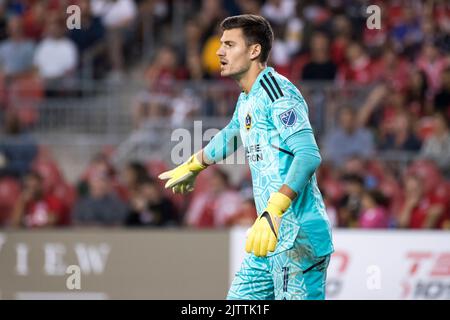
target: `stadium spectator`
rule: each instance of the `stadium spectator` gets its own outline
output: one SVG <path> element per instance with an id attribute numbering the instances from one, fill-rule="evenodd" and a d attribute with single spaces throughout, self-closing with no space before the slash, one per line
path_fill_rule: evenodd
<path id="1" fill-rule="evenodd" d="M 387 203 L 386 199 L 380 191 L 376 190 L 364 191 L 361 201 L 361 211 L 359 215 L 358 224 L 360 228 L 387 228 L 389 224 L 388 221 L 388 215 L 386 207 Z"/>
<path id="2" fill-rule="evenodd" d="M 33 61 L 38 70 L 40 76 L 45 82 L 47 96 L 56 94 L 59 92 L 63 92 L 73 86 L 74 73 L 77 67 L 78 53 L 75 44 L 65 36 L 65 32 L 62 25 L 63 22 L 59 16 L 54 15 L 48 18 L 45 32 L 45 36 L 41 42 L 37 45 Z"/>
<path id="3" fill-rule="evenodd" d="M 176 81 L 179 80 L 188 79 L 187 71 L 179 65 L 177 54 L 175 50 L 172 46 L 165 45 L 159 48 L 154 59 L 145 71 L 144 75 L 144 79 L 147 85 L 147 90 L 163 95 L 172 93 L 173 87 Z"/>
<path id="4" fill-rule="evenodd" d="M 423 145 L 420 153 L 422 157 L 433 160 L 447 177 L 450 178 L 450 131 L 448 121 L 442 113 L 436 113 L 433 118 L 434 122 L 433 131 L 432 135 L 427 139 Z"/>
<path id="5" fill-rule="evenodd" d="M 367 158 L 373 155 L 375 150 L 374 142 L 372 133 L 364 127 L 360 127 L 356 121 L 355 112 L 351 107 L 345 107 L 340 110 L 339 119 L 339 126 L 328 133 L 324 139 L 323 152 L 324 158 L 330 161 L 334 164 L 338 166 L 342 165 L 347 159 L 353 156 L 358 156 L 363 158 Z"/>
<path id="6" fill-rule="evenodd" d="M 433 192 L 425 193 L 423 178 L 413 174 L 405 175 L 404 182 L 404 199 L 399 211 L 397 218 L 398 220 L 398 226 L 401 228 L 424 229 L 437 228 L 442 227 L 445 217 L 446 204 L 448 203 L 448 199 L 447 194 L 433 194 Z"/>
<path id="7" fill-rule="evenodd" d="M 25 37 L 23 30 L 22 20 L 21 16 L 12 16 L 8 21 L 8 38 L 0 43 L 0 70 L 7 79 L 11 79 L 25 74 L 31 71 L 34 52 L 35 47 L 33 42 Z"/>
<path id="8" fill-rule="evenodd" d="M 195 194 L 186 213 L 185 223 L 189 226 L 200 228 L 224 227 L 229 217 L 236 213 L 240 208 L 242 201 L 239 193 L 230 188 L 227 174 L 219 169 L 216 169 L 213 173 L 209 182 L 209 189 L 202 193 Z"/>
<path id="9" fill-rule="evenodd" d="M 387 84 L 391 88 L 397 91 L 403 91 L 406 87 L 410 78 L 411 66 L 409 62 L 404 58 L 400 56 L 390 47 L 386 47 L 383 51 L 382 56 L 379 61 L 375 62 L 374 79 L 383 83 Z"/>
<path id="10" fill-rule="evenodd" d="M 424 71 L 427 77 L 430 86 L 430 90 L 428 94 L 433 95 L 438 91 L 441 85 L 441 76 L 444 71 L 450 64 L 450 59 L 448 56 L 444 56 L 435 45 L 434 43 L 425 43 L 422 48 L 422 52 L 420 56 L 416 59 L 416 64 L 420 70 Z"/>
<path id="11" fill-rule="evenodd" d="M 347 82 L 362 85 L 366 85 L 370 83 L 375 79 L 376 75 L 376 70 L 374 62 L 371 59 L 364 48 L 359 42 L 353 42 L 348 45 L 345 52 L 346 62 L 342 64 L 340 68 L 337 76 L 340 84 L 342 85 Z"/>
<path id="12" fill-rule="evenodd" d="M 392 25 L 390 33 L 390 37 L 395 47 L 399 51 L 409 51 L 414 52 L 414 49 L 419 46 L 423 38 L 419 17 L 415 11 L 411 6 L 405 6 L 402 10 L 402 12 L 397 19 L 393 20 L 394 24 Z"/>
<path id="13" fill-rule="evenodd" d="M 218 26 L 221 20 L 225 17 L 226 13 L 222 5 L 220 0 L 203 0 L 201 2 L 200 9 L 194 13 L 196 22 L 197 20 L 202 31 L 200 43 L 201 48 L 207 39 L 216 32 Z"/>
<path id="14" fill-rule="evenodd" d="M 336 65 L 340 66 L 344 64 L 346 60 L 346 51 L 352 40 L 353 35 L 351 23 L 349 19 L 343 14 L 338 14 L 332 18 L 332 30 L 333 40 L 331 46 L 331 56 L 333 61 Z"/>
<path id="15" fill-rule="evenodd" d="M 0 42 L 6 39 L 8 35 L 7 34 L 7 15 L 6 13 L 7 9 L 7 5 L 5 1 L 1 1 L 3 2 L 0 2 Z"/>
<path id="16" fill-rule="evenodd" d="M 302 80 L 334 80 L 337 72 L 337 67 L 331 59 L 330 54 L 330 41 L 326 34 L 320 32 L 316 32 L 312 37 L 310 46 L 311 56 L 310 61 L 304 66 L 302 74 Z"/>
<path id="17" fill-rule="evenodd" d="M 130 200 L 135 196 L 139 194 L 140 185 L 141 181 L 147 178 L 148 176 L 147 170 L 144 165 L 139 162 L 129 162 L 122 171 L 122 181 L 124 185 L 125 189 L 127 193 L 126 198 Z"/>
<path id="18" fill-rule="evenodd" d="M 279 25 L 283 24 L 291 18 L 292 18 L 296 11 L 296 2 L 293 0 L 267 0 L 261 8 L 261 14 L 267 18 L 274 25 Z"/>
<path id="19" fill-rule="evenodd" d="M 18 116 L 15 112 L 8 112 L 5 116 L 4 132 L 0 136 L 2 142 L 0 144 L 0 176 L 7 175 L 21 178 L 22 177 L 29 172 L 32 162 L 35 158 L 38 150 L 37 145 L 37 141 L 31 133 L 23 129 Z"/>
<path id="20" fill-rule="evenodd" d="M 217 50 L 219 49 L 221 44 L 220 41 L 220 33 L 217 25 L 216 32 L 211 35 L 206 39 L 204 44 L 201 50 L 201 61 L 203 69 L 206 73 L 207 78 L 220 78 L 220 66 L 221 68 L 220 62 L 216 54 Z"/>
<path id="21" fill-rule="evenodd" d="M 43 181 L 41 176 L 35 172 L 31 172 L 24 177 L 23 182 L 23 186 L 21 194 L 15 205 L 12 217 L 12 226 L 30 228 L 67 225 L 69 221 L 67 216 L 64 215 L 64 206 L 58 198 L 50 194 L 46 194 L 44 191 Z"/>
<path id="22" fill-rule="evenodd" d="M 236 3 L 240 11 L 238 14 L 242 14 L 244 13 L 260 15 L 261 13 L 261 4 L 259 0 L 236 0 Z"/>
<path id="23" fill-rule="evenodd" d="M 123 224 L 127 210 L 126 206 L 115 193 L 113 187 L 113 172 L 105 165 L 99 164 L 93 169 L 88 178 L 89 191 L 88 195 L 78 200 L 73 210 L 72 215 L 75 224 L 80 225 L 85 225 L 89 226 L 96 225 L 115 226 Z"/>
<path id="24" fill-rule="evenodd" d="M 429 96 L 429 89 L 428 80 L 426 74 L 422 71 L 414 67 L 410 72 L 409 76 L 406 79 L 406 85 L 405 92 L 404 96 L 406 107 L 410 112 L 416 119 L 423 116 L 429 115 L 431 111 L 431 107 Z"/>
<path id="25" fill-rule="evenodd" d="M 397 114 L 386 128 L 383 135 L 380 140 L 379 144 L 380 150 L 389 150 L 412 151 L 419 151 L 421 147 L 421 142 L 417 136 L 414 132 L 412 126 L 413 126 L 412 121 L 409 115 L 405 111 Z"/>
<path id="26" fill-rule="evenodd" d="M 91 5 L 92 13 L 96 16 L 100 16 L 106 29 L 106 37 L 111 67 L 111 72 L 109 76 L 110 80 L 115 81 L 119 81 L 123 80 L 123 76 L 125 64 L 124 59 L 124 46 L 128 39 L 129 35 L 132 31 L 135 24 L 135 20 L 138 13 L 136 3 L 132 0 L 119 0 L 115 1 L 101 0 L 92 0 Z"/>
<path id="27" fill-rule="evenodd" d="M 363 104 L 359 108 L 356 119 L 357 123 L 361 126 L 376 128 L 379 127 L 382 120 L 378 114 L 380 113 L 379 109 L 382 105 L 382 102 L 389 93 L 388 86 L 381 84 L 374 87 L 369 93 Z"/>
<path id="28" fill-rule="evenodd" d="M 446 118 L 450 121 L 450 66 L 449 68 L 448 66 L 442 74 L 442 86 L 440 90 L 439 90 L 434 98 L 434 104 L 435 110 L 444 114 Z"/>
<path id="29" fill-rule="evenodd" d="M 184 33 L 185 45 L 180 50 L 184 50 L 184 59 L 189 74 L 189 78 L 195 80 L 201 80 L 206 76 L 202 66 L 200 52 L 202 30 L 198 22 L 193 19 L 187 21 L 185 28 L 185 35 Z"/>
<path id="30" fill-rule="evenodd" d="M 114 169 L 110 163 L 109 159 L 107 155 L 103 153 L 96 153 L 89 163 L 87 168 L 85 170 L 81 175 L 80 179 L 77 183 L 77 191 L 78 195 L 82 198 L 89 195 L 89 179 L 99 168 L 102 170 L 108 170 L 112 173 Z"/>
<path id="31" fill-rule="evenodd" d="M 48 6 L 48 1 L 34 1 L 31 3 L 29 8 L 27 8 L 23 15 L 23 25 L 24 33 L 26 37 L 35 41 L 40 41 L 44 32 L 47 14 Z"/>
<path id="32" fill-rule="evenodd" d="M 144 177 L 139 180 L 137 192 L 132 195 L 130 199 L 130 207 L 125 222 L 125 226 L 176 226 L 178 223 L 178 214 L 173 203 L 168 198 L 164 196 L 158 182 L 151 178 L 147 177 Z"/>
<path id="33" fill-rule="evenodd" d="M 341 177 L 344 185 L 344 195 L 340 200 L 338 204 L 338 227 L 357 227 L 358 220 L 359 214 L 361 207 L 362 198 L 364 190 L 364 182 L 363 177 L 353 174 L 348 174 Z"/>
<path id="34" fill-rule="evenodd" d="M 149 122 L 157 123 L 159 118 L 169 116 L 172 111 L 171 106 L 178 97 L 173 100 L 172 98 L 177 91 L 176 82 L 179 80 L 185 80 L 188 76 L 188 71 L 178 65 L 178 60 L 175 50 L 170 46 L 165 46 L 159 49 L 154 60 L 147 69 L 144 75 L 147 86 L 146 90 L 141 92 L 136 99 L 135 105 L 133 108 L 133 121 L 136 128 L 148 127 L 151 131 L 151 123 L 149 128 Z M 178 100 L 184 98 L 180 96 Z"/>
<path id="35" fill-rule="evenodd" d="M 362 177 L 364 181 L 364 186 L 369 188 L 373 187 L 370 182 L 365 180 L 369 179 L 370 173 L 368 170 L 368 161 L 370 161 L 357 156 L 352 156 L 345 161 L 338 169 L 341 174 L 341 177 L 351 175 L 356 175 Z"/>
<path id="36" fill-rule="evenodd" d="M 67 35 L 76 45 L 80 59 L 78 61 L 78 67 L 85 68 L 90 67 L 85 64 L 90 62 L 85 59 L 89 55 L 93 55 L 92 62 L 94 64 L 92 72 L 89 76 L 96 78 L 100 76 L 104 68 L 106 68 L 104 60 L 108 60 L 103 58 L 106 53 L 105 42 L 104 38 L 105 34 L 105 28 L 101 19 L 101 18 L 93 15 L 91 10 L 90 1 L 88 0 L 79 0 L 76 4 L 80 7 L 81 21 L 80 29 L 72 29 L 68 31 Z"/>
<path id="37" fill-rule="evenodd" d="M 239 226 L 250 227 L 254 222 L 257 217 L 256 209 L 253 198 L 244 199 L 239 209 L 225 221 L 225 226 Z"/>
<path id="38" fill-rule="evenodd" d="M 241 205 L 236 212 L 228 217 L 225 221 L 225 226 L 239 226 L 250 227 L 254 222 L 257 217 L 257 213 L 255 204 L 253 196 L 253 192 L 251 182 L 249 179 L 248 181 L 250 172 L 247 172 L 247 174 L 240 182 L 240 194 L 242 201 Z"/>
<path id="39" fill-rule="evenodd" d="M 158 152 L 161 147 L 161 121 L 169 119 L 170 105 L 170 100 L 161 96 L 157 97 L 143 94 L 139 99 L 133 111 L 133 117 L 135 121 L 135 128 L 124 141 L 119 144 L 111 157 L 113 164 L 119 167 L 130 161 L 146 161 Z"/>

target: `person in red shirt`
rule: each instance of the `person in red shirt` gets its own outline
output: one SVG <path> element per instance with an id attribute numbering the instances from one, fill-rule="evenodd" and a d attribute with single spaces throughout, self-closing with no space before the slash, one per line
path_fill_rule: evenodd
<path id="1" fill-rule="evenodd" d="M 375 65 L 361 44 L 353 41 L 346 49 L 346 62 L 341 67 L 338 74 L 338 82 L 341 84 L 352 83 L 364 85 L 369 84 L 375 79 Z"/>
<path id="2" fill-rule="evenodd" d="M 405 59 L 401 57 L 396 53 L 394 49 L 390 47 L 386 47 L 383 51 L 382 55 L 380 59 L 373 63 L 373 78 L 389 85 L 393 90 L 403 92 L 406 88 L 408 84 L 408 80 L 410 76 L 411 70 L 411 66 L 409 62 Z"/>
<path id="3" fill-rule="evenodd" d="M 240 194 L 230 187 L 228 175 L 223 171 L 217 168 L 209 180 L 209 188 L 203 192 L 195 194 L 186 213 L 185 222 L 187 226 L 198 228 L 214 228 L 225 227 L 229 224 L 229 220 L 242 206 L 242 200 Z"/>
<path id="4" fill-rule="evenodd" d="M 450 65 L 450 59 L 446 56 L 442 54 L 437 46 L 433 43 L 427 43 L 423 44 L 421 55 L 416 58 L 415 65 L 426 74 L 428 82 L 430 86 L 429 91 L 429 95 L 432 96 L 440 89 L 441 85 L 442 74 L 446 68 Z"/>
<path id="5" fill-rule="evenodd" d="M 65 212 L 63 203 L 56 197 L 50 194 L 45 194 L 44 191 L 42 178 L 38 173 L 32 172 L 25 176 L 24 179 L 22 192 L 14 207 L 12 221 L 12 225 L 16 227 L 34 228 L 35 227 L 44 227 L 64 224 L 67 220 L 63 213 Z"/>
<path id="6" fill-rule="evenodd" d="M 399 212 L 398 221 L 399 227 L 404 228 L 422 229 L 441 228 L 445 218 L 445 213 L 447 202 L 447 190 L 439 187 L 435 188 L 428 193 L 425 192 L 423 179 L 416 175 L 410 174 L 405 177 L 404 183 L 405 191 L 404 200 Z"/>

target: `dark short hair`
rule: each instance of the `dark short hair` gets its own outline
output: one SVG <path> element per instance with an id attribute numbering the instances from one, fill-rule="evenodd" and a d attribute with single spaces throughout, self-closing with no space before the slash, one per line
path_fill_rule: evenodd
<path id="1" fill-rule="evenodd" d="M 227 30 L 239 28 L 242 29 L 243 34 L 245 38 L 247 45 L 260 44 L 261 46 L 261 53 L 259 58 L 261 62 L 265 63 L 268 59 L 274 37 L 272 28 L 270 24 L 264 17 L 257 15 L 247 14 L 242 15 L 232 16 L 225 19 L 221 22 L 220 26 L 223 30 Z"/>
<path id="2" fill-rule="evenodd" d="M 386 207 L 389 205 L 389 198 L 383 193 L 380 190 L 374 189 L 370 190 L 368 190 L 365 192 L 369 197 L 373 199 L 374 202 L 378 205 Z"/>
<path id="3" fill-rule="evenodd" d="M 365 185 L 364 184 L 364 178 L 361 176 L 357 174 L 351 173 L 347 173 L 342 176 L 342 179 L 344 182 L 355 183 L 361 186 Z"/>

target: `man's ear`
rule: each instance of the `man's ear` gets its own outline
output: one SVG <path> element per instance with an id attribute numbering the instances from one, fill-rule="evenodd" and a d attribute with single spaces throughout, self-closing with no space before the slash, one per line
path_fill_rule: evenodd
<path id="1" fill-rule="evenodd" d="M 254 44 L 250 46 L 250 58 L 251 60 L 255 60 L 258 59 L 261 54 L 261 45 L 259 44 Z"/>

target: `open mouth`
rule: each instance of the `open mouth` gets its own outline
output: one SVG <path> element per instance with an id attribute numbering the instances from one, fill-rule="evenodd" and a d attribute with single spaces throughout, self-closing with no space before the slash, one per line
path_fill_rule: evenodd
<path id="1" fill-rule="evenodd" d="M 227 65 L 227 62 L 225 61 L 220 61 L 221 66 L 223 66 Z"/>

